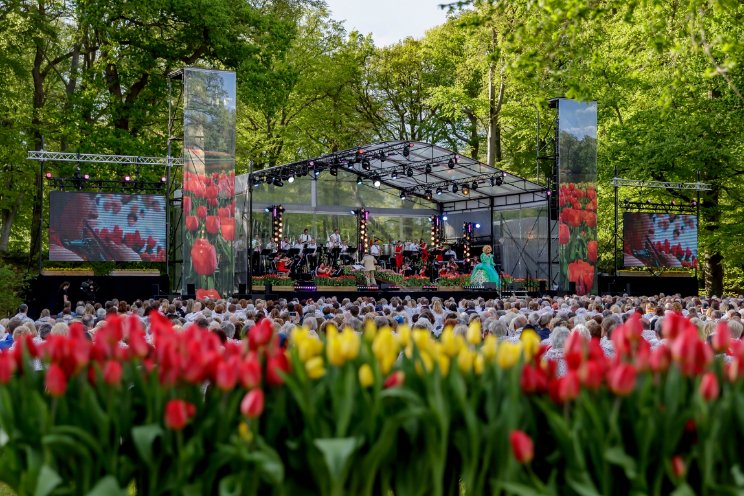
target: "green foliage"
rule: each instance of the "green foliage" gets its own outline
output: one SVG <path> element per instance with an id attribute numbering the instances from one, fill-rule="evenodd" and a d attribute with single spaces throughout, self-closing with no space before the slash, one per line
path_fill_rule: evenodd
<path id="1" fill-rule="evenodd" d="M 23 273 L 16 267 L 6 262 L 0 257 L 0 281 L 3 281 L 0 285 L 0 317 L 15 314 L 18 307 L 22 302 L 20 298 L 20 294 L 25 286 L 25 279 Z"/>

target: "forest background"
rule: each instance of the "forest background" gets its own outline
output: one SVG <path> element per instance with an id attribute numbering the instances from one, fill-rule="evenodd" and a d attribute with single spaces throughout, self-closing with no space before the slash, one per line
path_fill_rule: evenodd
<path id="1" fill-rule="evenodd" d="M 420 39 L 408 38 L 388 47 L 376 47 L 371 36 L 347 29 L 332 18 L 322 0 L 3 0 L 0 4 L 0 280 L 0 311 L 16 306 L 23 282 L 39 272 L 33 261 L 47 241 L 40 235 L 46 199 L 37 195 L 38 165 L 25 159 L 28 149 L 50 150 L 156 156 L 167 154 L 168 74 L 186 65 L 236 70 L 238 79 L 237 173 L 246 172 L 251 159 L 259 169 L 381 140 L 417 140 L 439 144 L 530 179 L 536 178 L 536 118 L 547 116 L 546 100 L 558 96 L 598 102 L 598 126 L 600 271 L 613 271 L 613 189 L 610 182 L 616 167 L 621 178 L 694 182 L 698 176 L 713 187 L 701 197 L 700 284 L 709 295 L 744 290 L 743 202 L 744 138 L 744 5 L 736 0 L 617 0 L 467 1 L 443 6 L 451 11 L 447 22 L 430 30 Z M 658 190 L 633 190 L 623 197 L 671 201 Z M 115 169 L 89 167 L 91 177 L 116 178 Z M 55 165 L 56 175 L 71 175 L 75 165 Z M 688 192 L 674 192 L 676 202 L 689 202 L 695 197 Z"/>

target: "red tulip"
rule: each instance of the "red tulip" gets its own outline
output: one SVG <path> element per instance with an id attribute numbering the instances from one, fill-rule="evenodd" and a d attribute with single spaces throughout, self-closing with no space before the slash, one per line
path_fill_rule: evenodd
<path id="1" fill-rule="evenodd" d="M 215 382 L 218 388 L 224 391 L 229 391 L 233 389 L 237 383 L 238 377 L 238 364 L 233 360 L 221 360 L 217 366 L 215 374 Z"/>
<path id="2" fill-rule="evenodd" d="M 720 392 L 720 388 L 718 380 L 716 376 L 713 372 L 707 372 L 703 377 L 700 386 L 699 390 L 701 395 L 703 399 L 707 401 L 711 401 L 719 397 Z"/>
<path id="3" fill-rule="evenodd" d="M 584 211 L 582 214 L 582 218 L 584 223 L 590 228 L 596 228 L 597 222 L 597 215 L 593 212 L 588 211 Z"/>
<path id="4" fill-rule="evenodd" d="M 284 380 L 280 373 L 288 373 L 290 369 L 290 364 L 284 352 L 279 351 L 268 358 L 266 366 L 266 379 L 267 383 L 274 386 L 278 386 L 284 384 Z"/>
<path id="5" fill-rule="evenodd" d="M 547 391 L 548 383 L 547 377 L 543 371 L 537 366 L 528 364 L 523 367 L 520 381 L 520 385 L 523 392 L 528 394 L 533 393 L 539 393 Z"/>
<path id="6" fill-rule="evenodd" d="M 650 361 L 650 367 L 653 372 L 657 373 L 666 372 L 668 369 L 671 362 L 671 353 L 669 349 L 666 345 L 660 345 L 651 352 Z"/>
<path id="7" fill-rule="evenodd" d="M 176 430 L 182 430 L 196 413 L 196 407 L 192 404 L 182 400 L 171 400 L 166 404 L 165 413 L 165 424 L 169 429 Z"/>
<path id="8" fill-rule="evenodd" d="M 713 359 L 713 353 L 711 348 L 699 338 L 696 328 L 693 326 L 685 329 L 673 342 L 671 346 L 672 357 L 679 366 L 683 373 L 689 376 L 697 375 L 707 368 L 707 367 Z"/>
<path id="9" fill-rule="evenodd" d="M 731 333 L 729 329 L 727 321 L 722 320 L 718 322 L 716 333 L 712 336 L 712 344 L 713 350 L 719 353 L 724 353 L 728 350 L 731 340 Z"/>
<path id="10" fill-rule="evenodd" d="M 671 461 L 672 471 L 676 477 L 680 478 L 684 476 L 686 471 L 686 467 L 684 462 L 681 456 L 675 455 Z"/>
<path id="11" fill-rule="evenodd" d="M 7 384 L 11 378 L 16 368 L 16 363 L 12 356 L 6 351 L 2 351 L 0 354 L 0 384 Z"/>
<path id="12" fill-rule="evenodd" d="M 577 260 L 568 264 L 568 280 L 572 282 L 576 282 L 576 290 L 578 295 L 584 295 L 590 292 L 594 284 L 594 266 L 582 260 Z"/>
<path id="13" fill-rule="evenodd" d="M 560 212 L 560 220 L 564 222 L 570 226 L 576 228 L 580 226 L 581 222 L 581 211 L 571 208 L 566 208 Z"/>
<path id="14" fill-rule="evenodd" d="M 272 324 L 269 318 L 265 318 L 260 322 L 248 331 L 248 339 L 249 349 L 256 350 L 270 342 L 273 334 Z"/>
<path id="15" fill-rule="evenodd" d="M 187 230 L 191 232 L 195 232 L 198 230 L 199 226 L 199 218 L 196 216 L 192 216 L 190 215 L 185 218 L 185 226 Z"/>
<path id="16" fill-rule="evenodd" d="M 567 365 L 570 370 L 574 370 L 578 369 L 584 359 L 585 353 L 585 343 L 583 337 L 577 332 L 572 332 L 569 336 L 564 347 L 564 355 Z"/>
<path id="17" fill-rule="evenodd" d="M 633 365 L 625 363 L 619 363 L 609 370 L 607 378 L 608 386 L 613 393 L 619 396 L 625 396 L 631 393 L 635 386 L 637 373 L 635 368 Z"/>
<path id="18" fill-rule="evenodd" d="M 235 221 L 233 218 L 225 217 L 220 217 L 220 226 L 222 237 L 227 241 L 234 241 L 235 225 Z"/>
<path id="19" fill-rule="evenodd" d="M 580 392 L 580 381 L 578 375 L 575 371 L 569 371 L 566 375 L 557 380 L 557 389 L 554 393 L 554 400 L 557 399 L 559 403 L 565 403 L 576 399 Z"/>
<path id="20" fill-rule="evenodd" d="M 404 384 L 405 375 L 403 371 L 396 371 L 387 377 L 383 384 L 385 389 L 401 386 Z"/>
<path id="21" fill-rule="evenodd" d="M 213 184 L 206 188 L 205 194 L 207 199 L 212 200 L 216 199 L 219 191 L 217 186 Z"/>
<path id="22" fill-rule="evenodd" d="M 199 275 L 208 276 L 214 274 L 217 266 L 216 249 L 207 239 L 200 238 L 195 240 L 190 253 L 193 268 L 195 273 Z"/>
<path id="23" fill-rule="evenodd" d="M 215 216 L 207 216 L 205 224 L 207 233 L 214 235 L 218 233 L 220 229 L 220 221 L 219 217 Z"/>
<path id="24" fill-rule="evenodd" d="M 197 207 L 197 216 L 202 219 L 205 219 L 207 216 L 207 209 L 204 205 Z"/>
<path id="25" fill-rule="evenodd" d="M 260 389 L 252 389 L 246 394 L 241 402 L 240 410 L 243 415 L 249 418 L 257 418 L 263 413 L 265 400 L 263 391 Z"/>
<path id="26" fill-rule="evenodd" d="M 261 365 L 257 356 L 254 352 L 250 352 L 246 358 L 240 366 L 239 375 L 240 381 L 243 387 L 247 389 L 252 389 L 260 386 L 261 380 Z"/>
<path id="27" fill-rule="evenodd" d="M 596 262 L 597 258 L 597 253 L 598 245 L 596 240 L 592 240 L 587 243 L 587 257 L 589 261 L 593 263 Z"/>
<path id="28" fill-rule="evenodd" d="M 110 360 L 104 365 L 103 372 L 103 379 L 105 383 L 111 386 L 115 386 L 120 384 L 122 375 L 122 366 L 118 361 Z"/>
<path id="29" fill-rule="evenodd" d="M 577 373 L 580 379 L 581 385 L 590 390 L 597 390 L 602 384 L 604 373 L 604 369 L 603 365 L 600 361 L 592 360 L 584 363 L 581 366 L 577 371 Z"/>
<path id="30" fill-rule="evenodd" d="M 528 464 L 534 459 L 534 444 L 531 438 L 524 432 L 520 430 L 512 431 L 509 438 L 513 454 L 518 463 L 523 464 Z"/>
<path id="31" fill-rule="evenodd" d="M 559 242 L 561 245 L 568 244 L 570 240 L 570 230 L 567 224 L 560 222 L 559 225 Z"/>
<path id="32" fill-rule="evenodd" d="M 183 196 L 182 201 L 182 208 L 184 215 L 188 215 L 187 216 L 191 214 L 192 202 L 192 198 L 189 196 Z"/>
<path id="33" fill-rule="evenodd" d="M 46 388 L 50 395 L 57 397 L 64 395 L 67 387 L 67 379 L 61 367 L 55 363 L 53 363 L 48 367 L 45 383 Z"/>

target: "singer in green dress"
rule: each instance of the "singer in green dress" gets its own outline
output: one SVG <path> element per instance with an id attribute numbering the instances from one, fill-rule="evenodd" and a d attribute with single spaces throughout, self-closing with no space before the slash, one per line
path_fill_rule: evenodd
<path id="1" fill-rule="evenodd" d="M 499 283 L 499 276 L 495 269 L 491 246 L 486 245 L 483 249 L 483 252 L 480 257 L 480 262 L 475 266 L 471 275 L 470 285 L 481 285 L 486 282 L 492 282 Z"/>

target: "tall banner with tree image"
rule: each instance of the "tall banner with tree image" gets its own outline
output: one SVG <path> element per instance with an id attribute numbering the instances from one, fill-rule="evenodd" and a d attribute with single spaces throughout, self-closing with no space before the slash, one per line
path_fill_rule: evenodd
<path id="1" fill-rule="evenodd" d="M 184 166 L 182 206 L 183 210 L 184 242 L 183 281 L 185 290 L 188 284 L 194 284 L 198 295 L 215 297 L 232 294 L 234 289 L 234 261 L 233 242 L 235 238 L 235 140 L 236 118 L 236 76 L 234 72 L 188 68 L 184 70 Z"/>
<path id="2" fill-rule="evenodd" d="M 596 291 L 597 234 L 597 102 L 580 102 L 562 98 L 558 102 L 559 180 L 559 252 L 561 276 L 560 281 L 562 290 L 569 290 L 571 281 L 575 283 L 576 293 L 582 296 Z"/>

